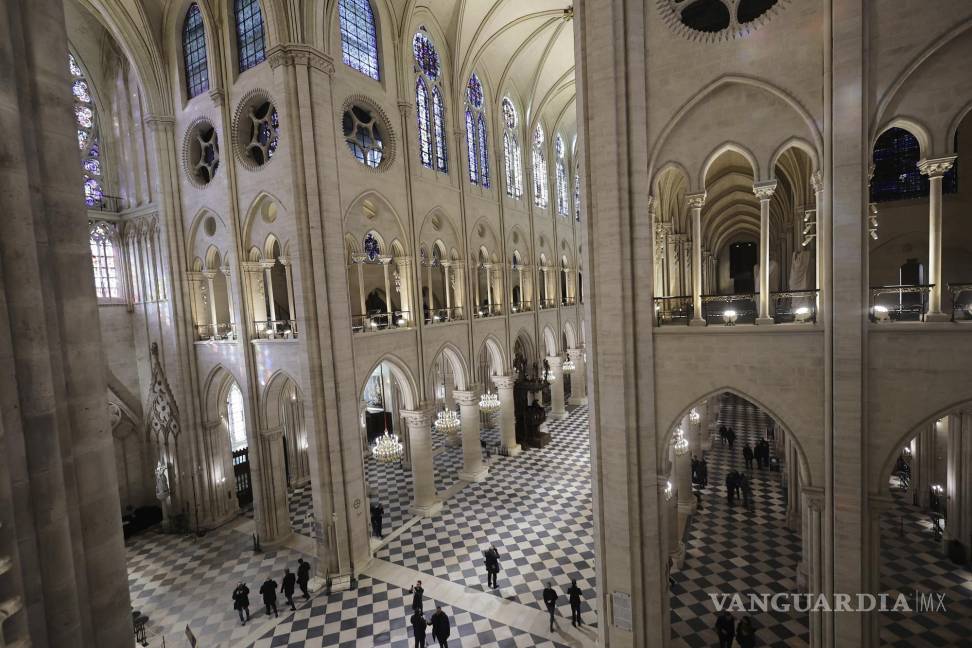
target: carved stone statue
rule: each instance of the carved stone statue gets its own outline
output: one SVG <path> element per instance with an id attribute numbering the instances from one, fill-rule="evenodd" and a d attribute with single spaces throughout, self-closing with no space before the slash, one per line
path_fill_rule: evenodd
<path id="1" fill-rule="evenodd" d="M 168 470 L 164 460 L 160 459 L 155 469 L 156 485 L 156 496 L 159 501 L 162 502 L 166 501 L 170 496 L 170 492 L 168 476 Z"/>

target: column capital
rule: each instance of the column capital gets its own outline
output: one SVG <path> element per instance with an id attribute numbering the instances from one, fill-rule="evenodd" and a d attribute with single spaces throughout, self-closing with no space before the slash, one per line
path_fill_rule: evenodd
<path id="1" fill-rule="evenodd" d="M 759 200 L 769 200 L 773 195 L 777 186 L 777 180 L 773 179 L 754 183 L 753 188 L 753 192 Z"/>
<path id="2" fill-rule="evenodd" d="M 563 361 L 563 357 L 559 356 L 548 356 L 546 359 L 552 369 L 562 367 Z"/>
<path id="3" fill-rule="evenodd" d="M 299 65 L 312 67 L 332 77 L 335 72 L 333 59 L 329 56 L 316 48 L 307 45 L 296 43 L 283 43 L 270 48 L 266 57 L 273 69 L 283 66 L 290 66 Z"/>
<path id="4" fill-rule="evenodd" d="M 801 489 L 801 493 L 810 509 L 817 512 L 822 512 L 825 508 L 825 493 L 823 487 L 803 486 Z"/>
<path id="5" fill-rule="evenodd" d="M 822 171 L 818 170 L 811 175 L 811 185 L 815 193 L 823 190 L 823 175 Z"/>
<path id="6" fill-rule="evenodd" d="M 513 377 L 509 376 L 492 376 L 492 381 L 497 388 L 498 389 L 512 389 L 515 381 Z"/>
<path id="7" fill-rule="evenodd" d="M 478 388 L 474 386 L 473 388 L 466 390 L 453 390 L 452 393 L 454 399 L 461 407 L 478 406 L 479 402 L 479 392 Z"/>
<path id="8" fill-rule="evenodd" d="M 399 101 L 397 104 L 400 114 L 404 117 L 408 117 L 412 109 L 412 103 L 405 101 Z"/>
<path id="9" fill-rule="evenodd" d="M 704 205 L 707 195 L 705 191 L 697 193 L 689 194 L 686 195 L 686 201 L 689 208 L 700 208 Z"/>
<path id="10" fill-rule="evenodd" d="M 255 262 L 245 261 L 240 264 L 243 270 L 249 272 L 263 272 L 263 267 L 262 262 Z"/>
<path id="11" fill-rule="evenodd" d="M 143 123 L 153 132 L 158 132 L 164 130 L 173 130 L 176 123 L 175 117 L 170 115 L 149 114 L 143 119 Z"/>
<path id="12" fill-rule="evenodd" d="M 401 409 L 400 413 L 405 420 L 409 428 L 428 428 L 432 425 L 433 412 L 431 408 L 424 408 L 426 409 L 412 410 Z"/>
<path id="13" fill-rule="evenodd" d="M 951 169 L 958 156 L 953 155 L 934 159 L 923 159 L 918 162 L 917 166 L 921 173 L 931 178 L 937 177 L 941 177 Z"/>

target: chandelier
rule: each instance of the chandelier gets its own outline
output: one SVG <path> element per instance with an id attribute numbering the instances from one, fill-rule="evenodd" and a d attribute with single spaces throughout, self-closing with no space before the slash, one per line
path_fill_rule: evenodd
<path id="1" fill-rule="evenodd" d="M 501 405 L 497 393 L 487 392 L 482 394 L 479 403 L 481 412 L 488 414 L 494 413 L 500 409 Z"/>
<path id="2" fill-rule="evenodd" d="M 694 424 L 698 423 L 700 419 L 700 415 L 697 410 L 693 408 L 689 413 L 689 417 L 690 421 Z"/>
<path id="3" fill-rule="evenodd" d="M 461 424 L 459 417 L 453 410 L 441 410 L 438 414 L 434 425 L 437 431 L 451 435 L 455 434 L 459 431 Z"/>
<path id="4" fill-rule="evenodd" d="M 677 456 L 683 456 L 688 452 L 689 446 L 688 440 L 684 436 L 684 430 L 680 427 L 676 431 L 675 436 L 672 443 L 674 451 Z"/>
<path id="5" fill-rule="evenodd" d="M 576 364 L 572 358 L 568 357 L 562 364 L 562 369 L 563 373 L 567 374 L 571 374 L 576 368 Z"/>
<path id="6" fill-rule="evenodd" d="M 672 484 L 670 480 L 667 480 L 665 486 L 665 495 L 667 500 L 671 500 L 673 495 L 673 488 Z"/>
<path id="7" fill-rule="evenodd" d="M 372 455 L 378 463 L 391 463 L 400 461 L 403 456 L 403 445 L 396 435 L 391 435 L 386 428 L 383 435 L 378 438 L 376 442 L 372 447 Z"/>

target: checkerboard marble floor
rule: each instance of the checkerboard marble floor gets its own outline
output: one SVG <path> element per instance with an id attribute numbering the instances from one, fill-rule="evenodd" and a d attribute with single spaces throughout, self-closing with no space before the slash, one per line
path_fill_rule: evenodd
<path id="1" fill-rule="evenodd" d="M 972 646 L 972 573 L 968 566 L 956 566 L 945 556 L 941 541 L 935 540 L 928 515 L 911 503 L 905 493 L 893 491 L 897 507 L 881 516 L 881 590 L 893 596 L 903 592 L 911 600 L 916 591 L 927 595 L 933 592 L 945 593 L 945 613 L 939 611 L 919 613 L 889 612 L 880 615 L 881 629 L 881 645 L 893 648 L 911 648 L 917 646 Z"/>
<path id="2" fill-rule="evenodd" d="M 409 619 L 411 615 L 411 597 L 405 589 L 365 576 L 358 583 L 358 589 L 315 598 L 312 604 L 291 614 L 253 643 L 251 648 L 306 648 L 317 647 L 360 648 L 374 646 L 397 648 L 411 648 L 413 640 Z M 563 648 L 560 644 L 493 621 L 476 614 L 427 598 L 423 609 L 427 619 L 439 604 L 450 619 L 451 629 L 449 644 L 450 648 Z M 435 645 L 429 630 L 427 646 Z"/>
<path id="3" fill-rule="evenodd" d="M 691 517 L 685 537 L 686 555 L 683 569 L 673 572 L 674 583 L 671 589 L 671 631 L 673 639 L 693 648 L 719 645 L 714 629 L 716 614 L 708 593 L 766 593 L 798 591 L 795 578 L 801 550 L 800 538 L 785 527 L 786 499 L 781 483 L 782 472 L 754 469 L 748 473 L 753 491 L 754 511 L 747 512 L 740 501 L 730 508 L 726 497 L 725 476 L 733 469 L 746 473 L 742 450 L 743 444 L 763 438 L 768 422 L 765 415 L 749 401 L 724 393 L 711 449 L 707 454 L 709 485 L 703 491 L 703 508 Z M 754 614 L 758 645 L 777 646 L 806 646 L 809 640 L 808 614 L 767 612 Z M 722 445 L 717 432 L 719 425 L 732 426 L 737 435 L 733 451 Z M 737 622 L 742 616 L 736 612 Z"/>
<path id="4" fill-rule="evenodd" d="M 542 591 L 549 579 L 563 592 L 573 578 L 584 592 L 582 617 L 589 626 L 597 623 L 588 422 L 586 406 L 574 409 L 564 421 L 549 421 L 552 443 L 540 450 L 527 450 L 517 457 L 494 457 L 487 480 L 466 486 L 444 503 L 441 513 L 410 528 L 379 551 L 377 558 L 543 610 Z M 481 552 L 492 542 L 502 555 L 498 590 L 487 590 Z M 569 619 L 569 604 L 565 595 L 560 598 L 559 613 Z M 484 438 L 496 434 L 486 430 Z"/>

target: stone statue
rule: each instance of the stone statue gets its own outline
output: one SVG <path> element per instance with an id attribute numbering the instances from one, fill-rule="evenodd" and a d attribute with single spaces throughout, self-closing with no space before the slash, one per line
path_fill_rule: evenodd
<path id="1" fill-rule="evenodd" d="M 155 469 L 156 485 L 156 496 L 159 501 L 163 502 L 169 498 L 170 492 L 167 471 L 167 467 L 164 461 L 160 459 Z"/>

